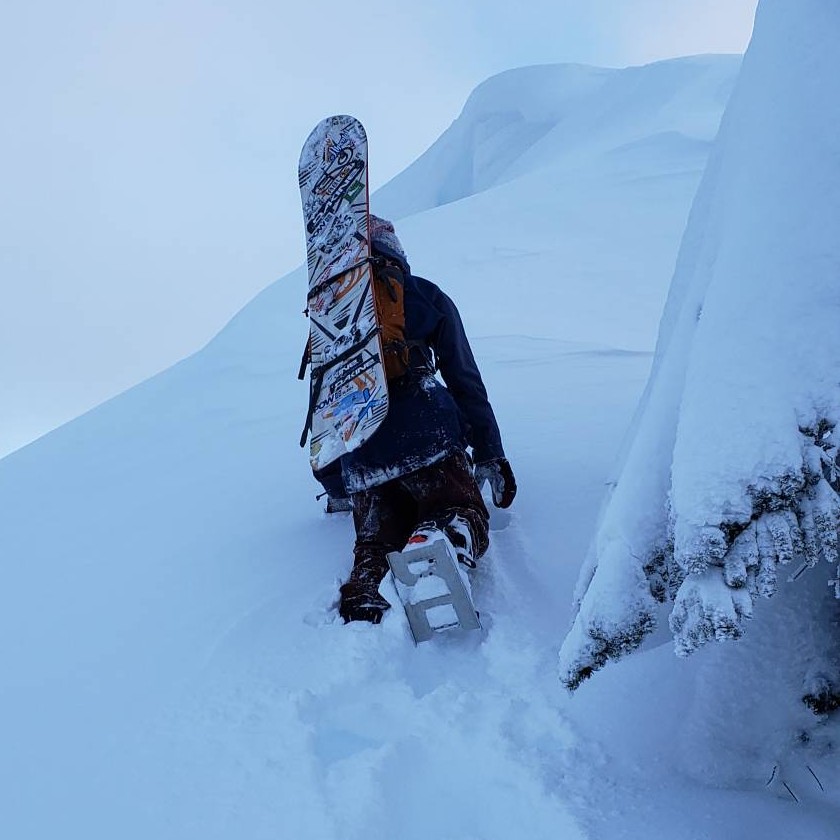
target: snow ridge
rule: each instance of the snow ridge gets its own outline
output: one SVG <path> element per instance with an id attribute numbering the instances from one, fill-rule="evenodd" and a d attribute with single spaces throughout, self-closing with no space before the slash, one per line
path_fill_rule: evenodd
<path id="1" fill-rule="evenodd" d="M 840 16 L 815 0 L 800 4 L 771 0 L 762 4 L 754 36 L 692 210 L 662 322 L 653 371 L 639 408 L 617 486 L 604 513 L 586 575 L 579 586 L 578 616 L 561 652 L 562 680 L 574 688 L 595 669 L 635 648 L 656 624 L 660 602 L 674 601 L 670 622 L 678 654 L 688 654 L 707 641 L 741 637 L 757 596 L 770 596 L 778 589 L 778 565 L 837 563 L 837 526 L 840 521 L 834 428 L 840 418 L 838 310 L 835 293 L 840 257 L 832 221 L 840 212 L 840 175 L 837 142 L 840 119 L 834 86 L 840 67 L 834 44 L 840 33 Z"/>
<path id="2" fill-rule="evenodd" d="M 634 68 L 610 69 L 570 64 L 532 66 L 506 71 L 482 83 L 469 98 L 460 116 L 423 156 L 375 194 L 374 203 L 386 217 L 401 218 L 471 196 L 527 174 L 546 169 L 574 170 L 595 159 L 615 157 L 614 165 L 627 156 L 653 154 L 665 147 L 670 154 L 710 143 L 716 134 L 720 113 L 729 96 L 741 56 L 706 56 L 675 59 Z"/>

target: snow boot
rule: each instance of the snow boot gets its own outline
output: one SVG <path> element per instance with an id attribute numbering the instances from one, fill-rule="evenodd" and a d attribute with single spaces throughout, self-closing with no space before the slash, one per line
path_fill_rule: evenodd
<path id="1" fill-rule="evenodd" d="M 384 555 L 372 554 L 358 558 L 348 579 L 340 588 L 339 613 L 346 624 L 352 621 L 367 621 L 373 624 L 381 623 L 384 612 L 391 607 L 387 600 L 378 593 L 379 586 L 388 569 L 388 564 Z"/>
<path id="2" fill-rule="evenodd" d="M 453 555 L 457 557 L 458 562 L 469 569 L 473 569 L 477 566 L 473 553 L 473 540 L 468 520 L 456 512 L 449 512 L 435 519 L 421 523 L 415 530 L 405 546 L 404 551 L 410 550 L 414 547 L 435 539 L 442 533 L 453 549 Z"/>

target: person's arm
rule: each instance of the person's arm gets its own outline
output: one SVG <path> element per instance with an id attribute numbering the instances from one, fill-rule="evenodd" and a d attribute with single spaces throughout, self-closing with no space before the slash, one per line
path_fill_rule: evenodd
<path id="1" fill-rule="evenodd" d="M 511 467 L 504 453 L 499 429 L 457 308 L 452 300 L 437 287 L 433 287 L 436 307 L 440 315 L 432 340 L 442 377 L 468 425 L 468 443 L 472 446 L 476 480 L 480 488 L 486 480 L 491 487 L 493 502 L 497 507 L 506 508 L 512 504 L 517 492 L 517 484 Z"/>
<path id="2" fill-rule="evenodd" d="M 457 308 L 451 299 L 439 289 L 435 302 L 442 315 L 433 341 L 442 378 L 468 423 L 468 442 L 472 446 L 474 462 L 479 463 L 505 458 L 499 428 Z"/>

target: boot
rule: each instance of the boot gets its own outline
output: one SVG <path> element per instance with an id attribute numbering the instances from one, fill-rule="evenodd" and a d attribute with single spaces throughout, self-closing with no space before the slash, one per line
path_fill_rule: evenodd
<path id="1" fill-rule="evenodd" d="M 468 521 L 462 516 L 456 512 L 449 512 L 433 520 L 422 523 L 415 529 L 404 550 L 411 550 L 412 546 L 424 543 L 436 538 L 438 534 L 443 534 L 453 548 L 459 563 L 470 569 L 476 568 L 476 563 L 473 552 L 473 542 L 472 535 Z"/>
<path id="2" fill-rule="evenodd" d="M 473 554 L 473 543 L 471 531 L 467 520 L 455 512 L 451 511 L 433 520 L 422 523 L 415 529 L 401 553 L 405 555 L 435 541 L 442 541 L 448 544 L 448 554 L 457 560 L 456 567 L 467 594 L 472 599 L 472 583 L 468 571 L 477 567 Z"/>
<path id="3" fill-rule="evenodd" d="M 384 613 L 390 606 L 387 600 L 379 594 L 378 588 L 388 569 L 387 561 L 383 555 L 377 554 L 358 556 L 348 579 L 340 588 L 339 613 L 346 623 L 353 621 L 367 621 L 373 624 L 379 624 Z"/>

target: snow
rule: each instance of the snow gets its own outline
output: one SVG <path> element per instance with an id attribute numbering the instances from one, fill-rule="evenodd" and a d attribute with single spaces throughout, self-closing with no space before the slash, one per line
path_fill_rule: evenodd
<path id="1" fill-rule="evenodd" d="M 442 143 L 439 162 L 423 159 L 401 176 L 407 216 L 398 229 L 416 270 L 441 283 L 460 305 L 521 489 L 510 511 L 492 510 L 491 549 L 471 582 L 484 631 L 413 646 L 404 618 L 392 610 L 379 627 L 340 624 L 333 609 L 338 583 L 351 567 L 352 526 L 347 514 L 324 515 L 305 454 L 296 447 L 307 399 L 296 374 L 307 324 L 300 315 L 306 283 L 302 268 L 265 290 L 202 352 L 0 462 L 0 663 L 0 824 L 8 837 L 231 838 L 578 838 L 837 837 L 837 773 L 829 746 L 838 729 L 811 716 L 769 653 L 795 661 L 803 639 L 764 612 L 739 646 L 709 646 L 687 661 L 676 660 L 666 639 L 651 638 L 645 648 L 567 695 L 556 677 L 556 645 L 572 617 L 571 595 L 626 428 L 648 375 L 656 327 L 689 209 L 738 59 L 702 57 L 625 71 L 533 67 L 486 82 Z M 604 123 L 599 148 L 562 155 L 562 129 L 528 145 L 523 122 L 555 125 L 571 100 Z M 480 179 L 470 181 L 475 146 L 457 132 L 473 119 L 487 127 Z M 445 184 L 453 171 L 469 189 L 443 203 L 430 184 Z M 790 615 L 799 612 L 805 588 L 787 587 L 774 598 Z M 816 615 L 810 630 L 828 646 L 833 641 Z M 607 77 L 621 97 L 601 99 Z M 725 667 L 738 678 L 724 682 L 711 677 Z M 510 108 L 520 100 L 528 105 L 521 120 Z M 801 798 L 797 807 L 780 779 Z M 827 788 L 820 792 L 806 764 Z"/>
<path id="2" fill-rule="evenodd" d="M 769 0 L 761 6 L 753 39 L 692 209 L 662 321 L 653 372 L 641 402 L 619 480 L 602 519 L 587 567 L 578 587 L 579 614 L 560 656 L 565 680 L 572 685 L 608 660 L 633 650 L 662 618 L 657 601 L 675 602 L 669 619 L 677 653 L 688 654 L 709 640 L 739 639 L 758 608 L 757 596 L 772 596 L 790 573 L 776 568 L 800 559 L 823 586 L 831 582 L 836 561 L 840 501 L 823 474 L 837 454 L 831 432 L 840 416 L 836 375 L 840 359 L 835 289 L 840 261 L 834 221 L 840 211 L 840 173 L 836 137 L 840 118 L 834 89 L 840 66 L 833 36 L 840 35 L 840 18 L 823 4 Z M 800 680 L 808 662 L 825 656 L 816 646 L 802 663 Z M 831 603 L 825 621 L 835 620 Z"/>

